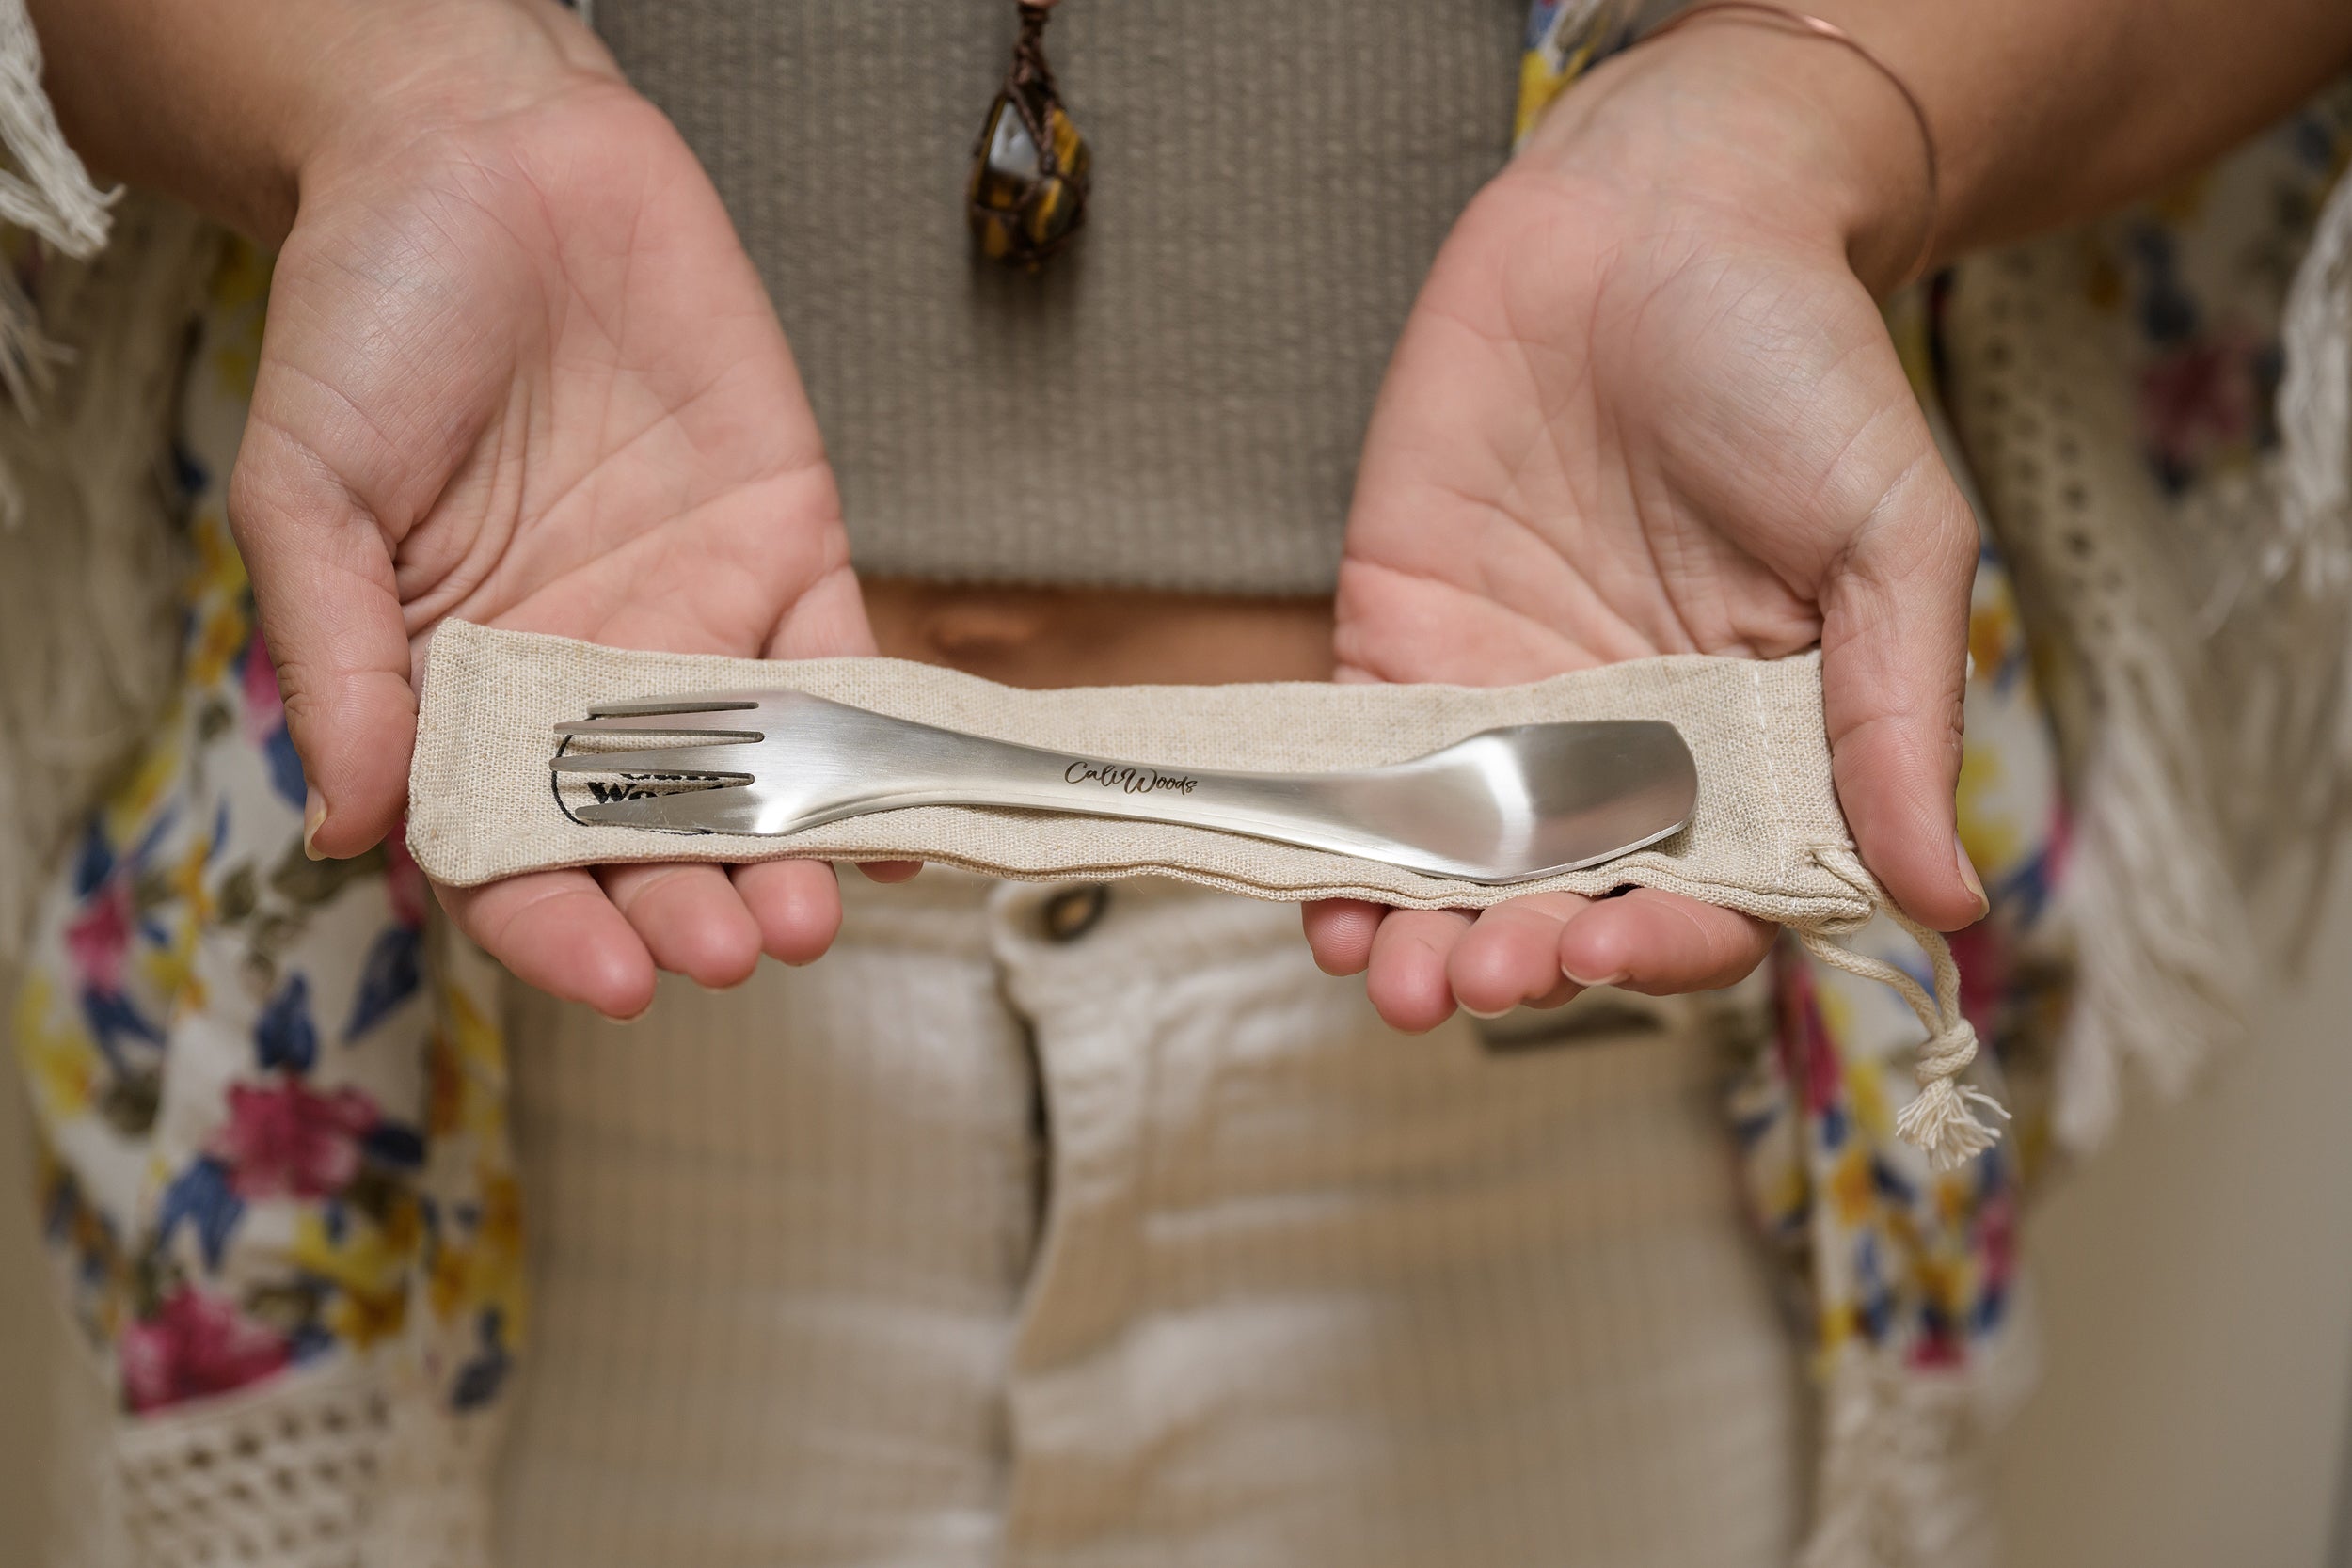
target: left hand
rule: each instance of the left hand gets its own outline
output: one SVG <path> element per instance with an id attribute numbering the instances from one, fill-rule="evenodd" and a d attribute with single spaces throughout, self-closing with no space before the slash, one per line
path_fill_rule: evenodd
<path id="1" fill-rule="evenodd" d="M 622 83 L 593 36 L 554 8 L 456 3 L 383 14 L 353 7 L 297 98 L 324 105 L 299 166 L 299 200 L 277 264 L 251 408 L 230 492 L 230 509 L 310 790 L 305 844 L 325 856 L 355 855 L 396 828 L 405 795 L 424 641 L 444 616 L 640 648 L 781 657 L 872 652 L 823 445 L 778 323 L 709 182 L 670 123 Z M 637 865 L 534 872 L 440 895 L 456 924 L 528 983 L 624 1019 L 649 1006 L 660 968 L 718 987 L 743 981 L 764 954 L 797 963 L 822 953 L 841 920 L 834 873 L 819 862 Z"/>
<path id="2" fill-rule="evenodd" d="M 1941 461 L 1859 267 L 1887 285 L 1917 245 L 1920 197 L 1916 134 L 1899 100 L 1868 68 L 1810 41 L 1715 26 L 1659 40 L 1613 62 L 1565 98 L 1531 145 L 1468 209 L 1443 248 L 1402 336 L 1368 432 L 1341 576 L 1336 635 L 1341 678 L 1501 685 L 1637 657 L 1691 652 L 1773 658 L 1822 644 L 1825 705 L 1839 795 L 1866 863 L 1911 914 L 1946 930 L 1978 918 L 1985 902 L 1954 832 L 1966 609 L 1978 545 L 1969 510 Z M 1483 1015 L 1564 1002 L 1590 984 L 1663 993 L 1722 987 L 1747 974 L 1770 948 L 1772 927 L 1736 912 L 1650 889 L 1602 900 L 1548 893 L 1470 912 L 1392 911 L 1349 899 L 1308 906 L 1305 929 L 1323 968 L 1366 974 L 1372 1002 L 1393 1026 L 1425 1031 L 1461 1006 Z"/>

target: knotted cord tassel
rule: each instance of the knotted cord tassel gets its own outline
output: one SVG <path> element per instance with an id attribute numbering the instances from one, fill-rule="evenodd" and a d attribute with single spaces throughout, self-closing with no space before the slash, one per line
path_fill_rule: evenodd
<path id="1" fill-rule="evenodd" d="M 1928 1154 L 1932 1167 L 1944 1171 L 1966 1163 L 1997 1141 L 1999 1130 L 1976 1115 L 1979 1107 L 2005 1121 L 2009 1115 L 1992 1095 L 1958 1080 L 1979 1053 L 1979 1036 L 1959 1006 L 1960 976 L 1945 937 L 1902 914 L 1856 861 L 1834 868 L 1871 890 L 1874 900 L 1922 949 L 1930 958 L 1935 985 L 1932 998 L 1907 974 L 1888 963 L 1856 953 L 1818 931 L 1800 932 L 1807 950 L 1834 968 L 1893 987 L 1928 1031 L 1914 1064 L 1920 1091 L 1897 1114 L 1898 1135 Z"/>
<path id="2" fill-rule="evenodd" d="M 1981 1105 L 2005 1120 L 2008 1114 L 1988 1093 L 1959 1082 L 1958 1075 L 1976 1056 L 1979 1041 L 1973 1026 L 1963 1018 L 1954 1026 L 1939 1032 L 1918 1050 L 1915 1069 L 1921 1089 L 1896 1117 L 1898 1135 L 1929 1153 L 1937 1169 L 1950 1168 L 1965 1162 L 1997 1142 L 1998 1131 L 1977 1117 L 1970 1105 Z"/>

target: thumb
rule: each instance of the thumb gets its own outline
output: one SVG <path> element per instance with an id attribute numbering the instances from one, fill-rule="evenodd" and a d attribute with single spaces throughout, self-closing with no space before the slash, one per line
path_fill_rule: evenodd
<path id="1" fill-rule="evenodd" d="M 276 665 L 291 736 L 309 784 L 304 842 L 316 856 L 348 857 L 373 847 L 395 827 L 403 813 L 417 710 L 409 645 L 389 554 L 373 515 L 308 446 L 257 415 L 248 423 L 229 488 L 230 523 L 254 587 L 263 639 Z"/>
<path id="2" fill-rule="evenodd" d="M 1887 493 L 1829 578 L 1821 594 L 1824 703 L 1836 789 L 1864 862 L 1906 913 L 1939 931 L 1973 923 L 1987 908 L 1981 886 L 1958 842 L 1955 800 L 1960 768 L 1969 599 L 1979 545 L 1974 520 L 1953 480 L 1931 452 L 1921 457 Z"/>

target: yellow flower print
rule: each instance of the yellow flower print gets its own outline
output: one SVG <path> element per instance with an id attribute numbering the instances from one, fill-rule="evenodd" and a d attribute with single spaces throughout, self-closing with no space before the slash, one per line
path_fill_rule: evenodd
<path id="1" fill-rule="evenodd" d="M 1818 1314 L 1819 1352 L 1816 1366 L 1817 1374 L 1825 1371 L 1835 1362 L 1836 1352 L 1860 1336 L 1859 1313 L 1851 1303 L 1837 1303 L 1825 1307 Z"/>
<path id="2" fill-rule="evenodd" d="M 1959 834 L 1973 864 L 1993 874 L 2016 864 L 2026 853 L 2020 823 L 2001 797 L 2007 774 L 1996 748 L 1979 746 L 1963 749 L 1956 805 Z"/>
<path id="3" fill-rule="evenodd" d="M 506 1057 L 502 1033 L 462 986 L 447 982 L 440 984 L 441 1022 L 433 1034 L 431 1064 L 430 1130 L 436 1136 L 461 1130 L 472 1132 L 488 1147 L 503 1147 L 506 1123 Z"/>
<path id="4" fill-rule="evenodd" d="M 1884 1075 L 1880 1064 L 1870 1060 L 1847 1060 L 1842 1076 L 1853 1117 L 1858 1126 L 1875 1137 L 1883 1138 L 1892 1131 L 1894 1113 L 1886 1095 Z"/>
<path id="5" fill-rule="evenodd" d="M 405 1320 L 408 1272 L 422 1228 L 414 1197 L 401 1193 L 379 1222 L 345 1211 L 341 1239 L 330 1234 L 323 1212 L 307 1209 L 297 1216 L 291 1258 L 299 1268 L 337 1286 L 338 1297 L 328 1309 L 328 1323 L 338 1336 L 361 1348 L 399 1329 Z"/>
<path id="6" fill-rule="evenodd" d="M 215 600 L 203 613 L 197 638 L 190 651 L 187 674 L 191 689 L 205 690 L 219 686 L 226 677 L 231 661 L 247 647 L 252 631 L 240 595 Z"/>
<path id="7" fill-rule="evenodd" d="M 156 994 L 167 998 L 168 1015 L 176 1019 L 201 1012 L 209 992 L 194 971 L 197 925 L 191 921 L 179 923 L 168 944 L 146 950 L 137 960 L 142 981 Z"/>
<path id="8" fill-rule="evenodd" d="M 1973 1272 L 1964 1255 L 1957 1256 L 1941 1250 L 1917 1259 L 1914 1275 L 1922 1295 L 1949 1316 L 1964 1310 L 1974 1293 L 1971 1286 Z"/>
<path id="9" fill-rule="evenodd" d="M 215 314 L 220 318 L 239 317 L 238 330 L 222 331 L 211 357 L 219 393 L 238 403 L 249 403 L 258 371 L 262 323 L 272 270 L 266 255 L 241 238 L 225 245 L 209 292 Z"/>
<path id="10" fill-rule="evenodd" d="M 434 1316 L 445 1323 L 471 1322 L 484 1307 L 499 1307 L 509 1344 L 518 1343 L 525 1336 L 526 1297 L 522 1267 L 523 1235 L 519 1184 L 511 1174 L 485 1168 L 477 1176 L 480 1192 L 478 1221 L 470 1235 L 462 1240 L 446 1240 L 432 1260 L 428 1295 Z"/>
<path id="11" fill-rule="evenodd" d="M 209 502 L 198 508 L 189 525 L 189 535 L 197 561 L 190 586 L 194 597 L 238 601 L 249 584 L 248 575 L 228 527 L 224 509 L 218 502 Z"/>
<path id="12" fill-rule="evenodd" d="M 1857 1141 L 1850 1144 L 1837 1160 L 1829 1176 L 1828 1194 L 1839 1223 L 1851 1226 L 1860 1224 L 1870 1215 L 1875 1195 L 1870 1160 L 1866 1148 Z"/>
<path id="13" fill-rule="evenodd" d="M 1983 601 L 1971 607 L 1968 632 L 1968 649 L 1977 678 L 1985 678 L 2002 668 L 2019 648 L 2020 628 L 2013 599 L 2005 592 L 1986 595 Z"/>
<path id="14" fill-rule="evenodd" d="M 1760 1206 L 1766 1215 L 1785 1215 L 1797 1213 L 1806 1205 L 1808 1186 L 1803 1165 L 1791 1162 L 1778 1167 L 1772 1175 L 1770 1187 L 1764 1192 Z"/>
<path id="15" fill-rule="evenodd" d="M 33 1093 L 35 1109 L 43 1120 L 54 1127 L 87 1114 L 103 1069 L 103 1059 L 89 1035 L 70 1013 L 57 1007 L 51 978 L 36 970 L 26 977 L 14 1008 L 13 1027 Z"/>
<path id="16" fill-rule="evenodd" d="M 325 1314 L 326 1324 L 337 1339 L 357 1349 L 365 1349 L 377 1341 L 397 1335 L 405 1324 L 407 1299 L 405 1290 L 396 1290 L 379 1294 L 347 1291 L 336 1296 Z"/>
<path id="17" fill-rule="evenodd" d="M 381 1222 L 345 1210 L 342 1237 L 330 1235 L 323 1212 L 306 1208 L 297 1217 L 292 1258 L 300 1267 L 346 1290 L 379 1294 L 400 1286 L 419 1239 L 421 1224 L 414 1198 L 403 1193 L 389 1206 Z"/>
<path id="18" fill-rule="evenodd" d="M 180 779 L 183 753 L 180 726 L 169 718 L 159 729 L 159 738 L 142 752 L 133 771 L 109 795 L 104 807 L 103 831 L 110 841 L 119 846 L 133 845 L 139 839 L 165 794 Z"/>

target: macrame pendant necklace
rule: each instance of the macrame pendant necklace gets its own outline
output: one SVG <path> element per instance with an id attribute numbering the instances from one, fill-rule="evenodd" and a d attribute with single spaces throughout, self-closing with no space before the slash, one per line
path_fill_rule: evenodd
<path id="1" fill-rule="evenodd" d="M 1059 99 L 1054 76 L 1042 51 L 1042 34 L 1055 0 L 1019 0 L 1020 31 L 1004 83 L 992 106 L 976 147 L 967 189 L 967 216 L 980 252 L 990 258 L 1034 271 L 1074 238 L 1083 221 L 1089 186 L 1089 152 Z"/>

